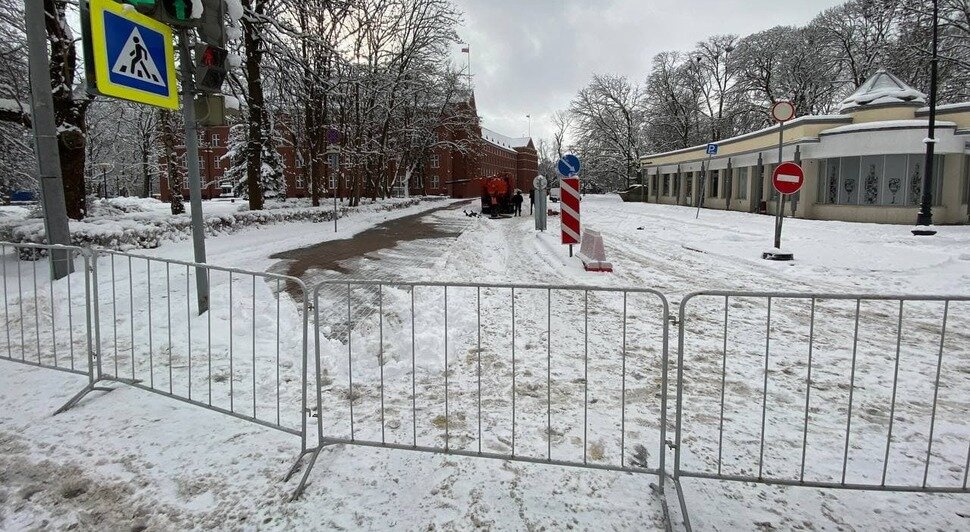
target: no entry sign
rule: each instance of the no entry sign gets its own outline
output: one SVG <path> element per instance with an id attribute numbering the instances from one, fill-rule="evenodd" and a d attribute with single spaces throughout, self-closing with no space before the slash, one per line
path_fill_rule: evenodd
<path id="1" fill-rule="evenodd" d="M 777 167 L 774 171 L 772 177 L 772 182 L 775 189 L 782 194 L 790 195 L 799 191 L 804 183 L 804 172 L 800 166 L 791 162 L 785 162 Z"/>
<path id="2" fill-rule="evenodd" d="M 576 244 L 580 243 L 580 205 L 579 178 L 563 178 L 561 181 L 561 220 L 562 244 Z"/>

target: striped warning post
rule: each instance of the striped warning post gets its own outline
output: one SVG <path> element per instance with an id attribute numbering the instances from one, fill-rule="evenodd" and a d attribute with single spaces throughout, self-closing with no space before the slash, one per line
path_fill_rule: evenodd
<path id="1" fill-rule="evenodd" d="M 562 244 L 576 244 L 580 243 L 580 207 L 579 178 L 563 178 L 561 182 L 561 222 Z"/>

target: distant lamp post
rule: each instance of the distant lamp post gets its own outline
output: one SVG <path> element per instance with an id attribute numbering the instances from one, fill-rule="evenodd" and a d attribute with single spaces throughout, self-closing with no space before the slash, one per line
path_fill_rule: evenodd
<path id="1" fill-rule="evenodd" d="M 334 173 L 333 178 L 335 185 L 332 190 L 334 203 L 334 226 L 335 232 L 337 232 L 338 204 L 337 196 L 339 187 L 340 155 L 340 147 L 336 144 L 329 144 L 326 153 L 330 172 Z"/>
<path id="2" fill-rule="evenodd" d="M 938 0 L 933 0 L 933 29 L 931 67 L 929 116 L 928 121 L 928 135 L 924 142 L 926 146 L 925 151 L 924 176 L 922 182 L 922 194 L 920 208 L 917 216 L 916 227 L 911 232 L 917 236 L 930 236 L 935 235 L 937 231 L 932 228 L 932 205 L 933 197 L 932 192 L 936 138 L 935 133 L 938 61 Z"/>

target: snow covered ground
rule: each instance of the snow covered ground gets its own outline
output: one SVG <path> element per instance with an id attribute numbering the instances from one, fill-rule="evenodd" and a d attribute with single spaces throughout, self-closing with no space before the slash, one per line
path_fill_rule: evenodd
<path id="1" fill-rule="evenodd" d="M 642 529 L 660 525 L 662 513 L 654 476 L 345 446 L 328 447 L 321 454 L 302 500 L 283 502 L 294 485 L 281 479 L 299 451 L 299 438 L 127 387 L 87 399 L 65 415 L 49 415 L 83 385 L 85 378 L 0 360 L 0 445 L 3 449 L 0 528 L 16 529 L 43 526 L 186 528 L 527 528 Z M 391 285 L 378 292 L 357 287 L 351 301 L 371 309 L 354 317 L 354 437 L 460 449 L 509 454 L 515 437 L 516 454 L 570 461 L 629 466 L 642 443 L 649 468 L 658 466 L 660 338 L 657 299 L 631 295 L 625 320 L 621 296 L 609 292 L 589 295 L 589 325 L 581 321 L 584 292 L 555 291 L 550 309 L 544 290 L 516 291 L 516 333 L 512 334 L 509 289 L 452 289 L 449 294 L 449 417 L 443 417 L 443 289 L 417 288 L 416 361 L 412 367 L 408 291 Z M 588 196 L 583 203 L 583 224 L 603 232 L 615 274 L 590 274 L 558 244 L 554 217 L 546 234 L 535 234 L 530 217 L 499 221 L 464 217 L 460 209 L 435 212 L 432 221 L 465 228 L 457 239 L 414 241 L 346 264 L 352 276 L 401 281 L 572 284 L 658 289 L 670 300 L 672 313 L 686 293 L 703 289 L 773 290 L 967 295 L 970 278 L 970 227 L 943 227 L 936 238 L 912 238 L 908 227 L 786 220 L 784 247 L 796 254 L 795 263 L 770 263 L 759 258 L 771 241 L 771 217 L 703 210 L 698 221 L 690 208 L 622 203 L 614 196 Z M 896 419 L 889 482 L 920 481 L 939 345 L 942 304 L 920 303 L 906 308 L 896 415 L 889 416 L 898 308 L 889 303 L 863 303 L 847 482 L 880 481 L 887 419 Z M 685 479 L 684 487 L 693 525 L 699 529 L 959 529 L 968 526 L 967 495 L 928 495 L 807 489 Z M 807 306 L 788 300 L 774 304 L 767 407 L 766 472 L 779 478 L 797 474 L 801 451 L 807 344 Z M 725 473 L 749 473 L 758 466 L 766 301 L 750 299 L 731 300 L 723 459 Z M 855 305 L 828 304 L 817 328 L 807 478 L 829 480 L 841 472 Z M 684 466 L 697 472 L 716 469 L 723 335 L 724 298 L 698 298 L 688 316 Z M 966 473 L 970 303 L 950 304 L 930 484 L 959 485 Z M 160 382 L 201 356 L 205 325 L 192 323 L 193 349 L 179 360 L 186 324 L 187 276 L 173 271 L 170 293 L 160 279 L 150 286 L 169 297 L 152 301 L 134 281 L 114 296 L 121 309 L 102 316 L 103 332 L 120 322 L 128 353 L 145 350 L 144 313 L 155 306 Z M 297 223 L 250 229 L 207 240 L 210 263 L 260 271 L 282 269 L 269 255 L 334 238 L 344 238 L 385 220 L 429 209 L 422 205 L 388 213 L 361 213 L 343 220 L 337 235 L 330 224 Z M 350 436 L 346 341 L 333 332 L 348 302 L 331 290 L 324 293 L 323 311 L 324 418 L 327 436 Z M 214 300 L 215 319 L 237 307 L 239 360 L 274 361 L 273 312 L 275 286 L 241 285 L 232 306 L 224 296 Z M 295 300 L 283 298 L 283 356 L 292 377 L 298 319 Z M 191 242 L 176 242 L 148 252 L 153 256 L 191 260 Z M 237 367 L 239 399 L 248 405 L 255 365 Z M 298 392 L 282 392 L 283 411 L 298 412 Z M 168 301 L 181 305 L 171 325 L 163 319 Z M 229 279 L 215 278 L 212 293 L 225 294 Z M 307 272 L 312 280 L 341 278 L 335 273 Z M 482 301 L 481 346 L 475 306 Z M 512 416 L 512 376 L 516 376 L 516 410 Z M 627 328 L 626 371 L 620 338 Z M 106 286 L 101 289 L 102 308 L 111 304 Z M 418 384 L 412 413 L 411 374 Z M 672 403 L 666 438 L 673 439 Z M 8 279 L 16 264 L 4 256 Z M 588 404 L 588 429 L 584 431 L 583 404 Z M 547 319 L 555 333 L 548 346 Z M 479 393 L 485 414 L 478 422 Z M 547 370 L 556 384 L 546 389 Z M 235 396 L 221 389 L 217 399 Z"/>

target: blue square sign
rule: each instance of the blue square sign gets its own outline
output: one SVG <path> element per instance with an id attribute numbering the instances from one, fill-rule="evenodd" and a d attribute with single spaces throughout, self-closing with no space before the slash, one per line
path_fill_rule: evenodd
<path id="1" fill-rule="evenodd" d="M 88 72 L 93 75 L 96 92 L 105 95 L 172 109 L 178 109 L 178 94 L 176 88 L 173 39 L 171 28 L 124 5 L 110 0 L 90 0 L 90 40 L 91 62 L 94 68 Z"/>
<path id="2" fill-rule="evenodd" d="M 711 155 L 716 155 L 718 152 L 718 145 L 715 143 L 708 143 L 706 149 L 706 154 Z"/>

